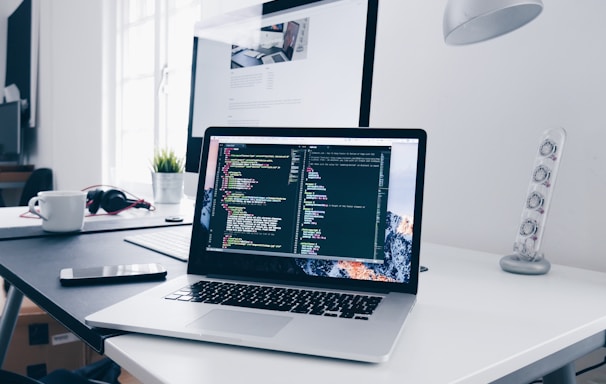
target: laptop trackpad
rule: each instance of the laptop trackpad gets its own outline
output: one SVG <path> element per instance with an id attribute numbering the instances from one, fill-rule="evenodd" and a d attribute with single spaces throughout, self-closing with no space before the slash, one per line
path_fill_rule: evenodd
<path id="1" fill-rule="evenodd" d="M 215 309 L 198 319 L 187 325 L 188 327 L 202 330 L 244 334 L 265 337 L 272 337 L 281 329 L 292 320 L 292 317 L 264 314 Z"/>

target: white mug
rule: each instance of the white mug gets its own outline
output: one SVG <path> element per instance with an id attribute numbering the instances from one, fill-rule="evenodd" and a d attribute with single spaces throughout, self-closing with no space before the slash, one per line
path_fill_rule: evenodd
<path id="1" fill-rule="evenodd" d="M 68 232 L 81 231 L 83 224 L 86 205 L 86 193 L 81 191 L 42 191 L 29 200 L 29 212 L 42 218 L 42 229 L 49 232 Z M 35 206 L 37 202 L 39 206 L 38 211 Z"/>

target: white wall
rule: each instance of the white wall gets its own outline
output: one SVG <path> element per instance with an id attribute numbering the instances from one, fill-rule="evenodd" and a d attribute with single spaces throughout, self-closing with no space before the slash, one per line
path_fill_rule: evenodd
<path id="1" fill-rule="evenodd" d="M 108 79 L 102 64 L 107 60 L 103 54 L 105 50 L 103 35 L 106 20 L 102 17 L 105 11 L 104 2 L 100 0 L 56 0 L 41 2 L 40 15 L 40 91 L 39 126 L 36 131 L 36 144 L 29 160 L 38 167 L 48 166 L 54 169 L 55 189 L 81 189 L 91 185 L 101 184 L 103 180 L 102 166 L 106 159 L 107 144 L 105 133 L 108 121 L 104 114 L 107 104 L 104 99 Z"/>
<path id="2" fill-rule="evenodd" d="M 545 129 L 557 126 L 567 129 L 568 137 L 543 242 L 546 257 L 553 262 L 606 270 L 606 250 L 603 239 L 606 213 L 606 154 L 601 146 L 606 139 L 606 2 L 599 0 L 568 1 L 564 0 L 546 0 L 544 12 L 530 24 L 508 35 L 477 45 L 462 47 L 445 46 L 441 35 L 442 15 L 446 1 L 398 0 L 381 0 L 371 123 L 375 126 L 422 127 L 428 131 L 428 158 L 424 226 L 424 239 L 432 241 L 488 250 L 504 254 L 509 253 L 518 227 L 539 139 Z"/>
<path id="3" fill-rule="evenodd" d="M 561 126 L 568 130 L 568 138 L 543 243 L 546 256 L 554 262 L 606 270 L 606 261 L 602 244 L 603 219 L 605 215 L 606 163 L 600 144 L 606 140 L 606 49 L 606 3 L 599 0 L 589 0 L 581 2 L 546 1 L 544 13 L 529 25 L 509 35 L 478 45 L 463 47 L 448 47 L 441 40 L 441 18 L 445 1 L 381 1 L 373 100 L 372 124 L 376 126 L 414 126 L 428 130 L 429 142 L 424 226 L 425 239 L 508 254 L 516 233 L 540 134 L 547 128 Z"/>
<path id="4" fill-rule="evenodd" d="M 544 13 L 529 25 L 506 36 L 474 46 L 452 47 L 444 45 L 441 34 L 442 15 L 446 0 L 380 0 L 379 22 L 371 122 L 373 126 L 425 128 L 429 136 L 424 225 L 424 240 L 508 254 L 517 230 L 539 137 L 545 129 L 560 125 L 568 130 L 568 139 L 543 243 L 549 261 L 606 271 L 606 257 L 602 239 L 603 219 L 606 215 L 606 161 L 600 145 L 606 138 L 606 5 L 603 0 L 546 0 Z M 101 67 L 102 60 L 109 60 L 103 49 L 102 31 L 106 27 L 100 17 L 106 11 L 103 0 L 55 0 L 41 3 L 41 120 L 36 164 L 55 168 L 58 188 L 81 188 L 99 181 L 104 157 L 111 146 L 100 131 L 109 125 L 102 102 L 108 77 Z"/>

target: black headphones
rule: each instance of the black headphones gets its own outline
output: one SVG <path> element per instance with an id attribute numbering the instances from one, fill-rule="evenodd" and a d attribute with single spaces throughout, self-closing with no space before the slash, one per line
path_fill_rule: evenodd
<path id="1" fill-rule="evenodd" d="M 110 214 L 117 213 L 125 209 L 132 208 L 140 208 L 151 209 L 151 204 L 143 199 L 138 200 L 128 199 L 125 193 L 116 189 L 112 189 L 105 191 L 98 189 L 87 191 L 87 207 L 90 213 L 95 214 L 101 208 Z"/>

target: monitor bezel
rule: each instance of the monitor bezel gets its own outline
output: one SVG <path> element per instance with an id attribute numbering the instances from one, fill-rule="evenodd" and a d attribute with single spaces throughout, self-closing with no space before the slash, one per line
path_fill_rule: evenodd
<path id="1" fill-rule="evenodd" d="M 20 157 L 22 153 L 22 146 L 21 107 L 21 101 L 13 101 L 15 102 L 1 103 L 0 105 L 0 109 L 5 109 L 11 111 L 15 114 L 16 118 L 14 127 L 10 127 L 6 124 L 0 124 L 0 129 L 3 130 L 8 129 L 13 130 L 16 137 L 16 142 L 10 143 L 16 146 L 16 153 L 0 153 L 0 162 L 5 163 L 18 163 Z"/>

